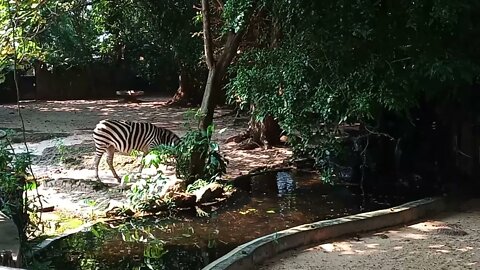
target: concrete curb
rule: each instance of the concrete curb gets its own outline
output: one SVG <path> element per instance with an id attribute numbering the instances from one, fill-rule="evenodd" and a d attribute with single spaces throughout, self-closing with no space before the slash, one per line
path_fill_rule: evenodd
<path id="1" fill-rule="evenodd" d="M 89 228 L 98 223 L 102 222 L 104 221 L 97 220 L 99 221 L 89 222 L 84 224 L 77 228 L 69 230 L 57 236 L 43 240 L 42 242 L 34 246 L 33 249 L 34 253 L 36 253 L 48 247 L 55 242 L 60 239 L 62 239 L 71 235 L 77 233 L 84 231 L 87 231 Z"/>
<path id="2" fill-rule="evenodd" d="M 241 270 L 252 269 L 256 269 L 260 263 L 282 252 L 296 248 L 321 242 L 326 240 L 357 233 L 376 230 L 408 223 L 419 219 L 431 214 L 437 213 L 446 210 L 447 206 L 445 198 L 436 197 L 438 198 L 427 198 L 407 203 L 396 207 L 329 220 L 320 221 L 295 227 L 258 238 L 239 246 L 230 252 L 206 266 L 202 270 L 210 270 L 237 269 Z"/>

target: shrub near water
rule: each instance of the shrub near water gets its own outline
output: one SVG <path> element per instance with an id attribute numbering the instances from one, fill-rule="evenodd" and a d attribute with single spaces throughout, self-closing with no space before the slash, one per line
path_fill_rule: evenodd
<path id="1" fill-rule="evenodd" d="M 132 207 L 138 210 L 150 210 L 157 207 L 161 204 L 169 208 L 174 206 L 172 202 L 167 198 L 162 198 L 161 190 L 168 183 L 168 178 L 164 176 L 160 169 L 161 164 L 168 164 L 172 159 L 175 163 L 177 177 L 191 183 L 186 190 L 188 193 L 216 180 L 226 173 L 227 160 L 219 153 L 219 145 L 211 139 L 214 131 L 213 125 L 205 131 L 190 129 L 182 139 L 181 143 L 175 147 L 162 145 L 153 149 L 142 161 L 144 165 L 148 167 L 152 166 L 157 169 L 157 175 L 140 180 L 132 185 L 129 199 Z M 194 154 L 199 154 L 200 158 L 196 160 L 192 158 Z M 129 175 L 125 177 L 127 181 L 132 177 Z M 196 161 L 200 161 L 199 164 L 192 164 Z M 195 171 L 195 168 L 201 169 Z"/>
<path id="2" fill-rule="evenodd" d="M 186 179 L 195 178 L 195 180 L 202 179 L 211 182 L 219 178 L 226 173 L 227 164 L 228 162 L 219 152 L 219 145 L 211 139 L 214 131 L 214 126 L 209 126 L 206 132 L 199 130 L 189 130 L 182 139 L 182 141 L 175 150 L 174 154 L 176 162 L 176 170 L 178 178 Z M 201 169 L 198 173 L 191 169 L 195 166 L 193 158 L 193 153 L 199 153 L 201 157 L 200 160 L 201 164 L 200 165 Z"/>
<path id="3" fill-rule="evenodd" d="M 36 182 L 28 172 L 31 162 L 31 156 L 26 153 L 15 153 L 8 139 L 0 140 L 0 211 L 13 220 L 18 229 L 21 243 L 23 248 L 28 238 L 36 235 L 43 230 L 43 225 L 40 221 L 38 212 L 39 197 L 35 196 L 27 196 L 27 192 L 37 189 Z M 36 201 L 38 204 L 34 204 Z"/>

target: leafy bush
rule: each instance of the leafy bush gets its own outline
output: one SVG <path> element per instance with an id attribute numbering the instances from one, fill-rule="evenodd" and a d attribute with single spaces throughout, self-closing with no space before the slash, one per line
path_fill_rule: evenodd
<path id="1" fill-rule="evenodd" d="M 155 176 L 145 179 L 140 179 L 139 181 L 134 183 L 131 187 L 128 197 L 130 204 L 134 209 L 141 210 L 150 209 L 153 203 L 155 203 L 161 198 L 160 193 L 167 180 L 163 175 L 159 174 Z"/>
<path id="2" fill-rule="evenodd" d="M 213 126 L 209 126 L 206 132 L 199 130 L 189 130 L 183 138 L 181 142 L 176 149 L 176 153 L 175 154 L 177 174 L 181 179 L 190 179 L 193 177 L 195 180 L 202 179 L 209 181 L 213 181 L 226 173 L 227 164 L 228 162 L 219 152 L 219 145 L 211 139 L 214 131 Z M 193 153 L 200 153 L 201 157 L 200 159 L 203 163 L 199 164 L 202 169 L 198 172 L 191 171 L 194 166 L 192 158 Z"/>
<path id="3" fill-rule="evenodd" d="M 197 117 L 196 113 L 187 113 L 187 132 L 182 138 L 180 143 L 175 147 L 162 145 L 154 149 L 146 156 L 145 161 L 147 165 L 152 165 L 158 168 L 159 165 L 164 163 L 171 158 L 175 159 L 176 175 L 181 179 L 187 180 L 191 183 L 196 180 L 201 179 L 211 182 L 225 174 L 228 162 L 220 153 L 218 143 L 212 140 L 212 136 L 214 132 L 214 126 L 209 126 L 205 132 L 192 127 L 192 123 Z M 195 154 L 199 155 L 198 164 L 195 164 Z"/>
<path id="4" fill-rule="evenodd" d="M 24 153 L 16 154 L 10 144 L 6 141 L 0 140 L 0 210 L 12 219 L 18 228 L 22 241 L 26 240 L 27 236 L 36 232 L 40 229 L 32 222 L 37 219 L 36 212 L 36 206 L 32 205 L 30 199 L 26 199 L 25 192 L 36 188 L 36 182 L 27 180 L 30 174 L 28 173 L 31 162 L 31 158 L 29 154 Z"/>
<path id="5" fill-rule="evenodd" d="M 191 123 L 187 123 L 188 132 L 183 136 L 179 145 L 173 146 L 161 145 L 151 150 L 144 158 L 142 162 L 146 167 L 154 166 L 157 170 L 157 175 L 145 179 L 141 179 L 132 185 L 130 194 L 128 195 L 131 205 L 136 209 L 148 209 L 152 207 L 152 203 L 156 203 L 159 199 L 163 199 L 168 206 L 167 198 L 160 198 L 160 193 L 168 180 L 159 169 L 162 164 L 167 164 L 173 160 L 175 164 L 177 177 L 186 181 L 188 185 L 186 191 L 190 192 L 221 177 L 226 171 L 228 161 L 219 153 L 219 145 L 211 139 L 214 131 L 213 126 L 208 127 L 206 132 L 191 128 Z M 200 155 L 199 164 L 193 165 L 195 153 Z M 133 175 L 126 175 L 123 181 L 129 181 Z M 190 114 L 186 116 L 194 118 Z"/>
<path id="6" fill-rule="evenodd" d="M 439 112 L 447 106 L 458 107 L 457 101 L 468 100 L 469 87 L 479 83 L 479 52 L 473 44 L 479 44 L 479 29 L 478 4 L 470 1 L 441 1 L 391 2 L 379 1 L 374 3 L 362 0 L 353 2 L 343 1 L 295 1 L 287 3 L 283 1 L 271 1 L 265 7 L 266 17 L 276 23 L 277 31 L 282 34 L 272 47 L 271 42 L 250 50 L 245 49 L 232 72 L 233 79 L 227 87 L 230 99 L 245 106 L 254 105 L 254 114 L 260 119 L 269 114 L 276 118 L 298 152 L 316 157 L 318 165 L 328 164 L 335 154 L 339 125 L 360 123 L 374 130 L 386 112 L 408 120 L 412 111 L 424 101 Z M 271 29 L 266 28 L 261 39 L 270 40 Z"/>

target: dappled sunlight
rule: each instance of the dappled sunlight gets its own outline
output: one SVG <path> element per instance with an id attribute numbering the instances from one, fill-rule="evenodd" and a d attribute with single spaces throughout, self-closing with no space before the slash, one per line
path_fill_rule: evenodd
<path id="1" fill-rule="evenodd" d="M 145 121 L 172 130 L 182 137 L 186 132 L 187 112 L 197 108 L 165 107 L 168 98 L 141 98 L 142 102 L 138 103 L 125 103 L 115 99 L 105 100 L 35 101 L 21 104 L 22 113 L 27 133 L 30 137 L 39 139 L 51 135 L 47 138 L 27 143 L 30 151 L 35 155 L 33 170 L 37 179 L 61 179 L 94 180 L 95 174 L 93 163 L 95 149 L 92 138 L 92 132 L 95 126 L 100 120 L 109 118 L 136 121 Z M 267 149 L 259 148 L 251 150 L 237 150 L 238 145 L 234 143 L 225 144 L 226 139 L 244 132 L 248 126 L 248 117 L 236 117 L 229 108 L 217 108 L 214 117 L 215 132 L 212 139 L 220 144 L 220 151 L 229 161 L 227 172 L 224 178 L 228 179 L 247 174 L 251 171 L 260 167 L 268 168 L 282 164 L 293 153 L 287 148 L 275 148 Z M 289 216 L 279 215 L 265 220 L 273 222 L 259 223 L 257 217 L 250 219 L 238 211 L 230 214 L 235 216 L 233 220 L 255 230 L 260 237 L 266 231 L 271 232 L 299 225 L 311 218 L 308 214 L 295 210 Z M 9 128 L 18 130 L 22 127 L 14 105 L 0 105 L 0 129 Z M 130 172 L 137 172 L 140 165 L 140 159 L 130 156 L 117 153 L 114 159 L 114 165 L 121 177 Z M 106 157 L 102 157 L 99 168 L 99 175 L 103 182 L 109 184 L 117 184 L 106 162 Z M 63 194 L 61 189 L 47 195 L 57 197 L 59 201 L 66 201 L 62 205 L 69 206 L 73 209 L 76 204 L 68 204 L 69 194 Z M 176 179 L 175 172 L 173 167 L 162 166 L 160 169 L 166 177 Z M 225 227 L 231 227 L 232 231 L 226 230 L 226 237 L 235 232 L 236 224 L 230 224 L 231 220 L 227 218 Z M 141 172 L 144 177 L 156 174 L 156 170 L 152 168 L 146 168 Z M 16 151 L 24 151 L 23 143 L 14 144 Z M 277 211 L 289 209 L 291 202 L 286 202 Z M 245 235 L 244 242 L 253 235 Z M 265 213 L 258 213 L 263 217 Z M 275 224 L 284 224 L 279 227 Z M 72 197 L 73 201 L 78 200 Z"/>
<path id="2" fill-rule="evenodd" d="M 395 240 L 406 239 L 412 239 L 417 240 L 426 239 L 427 236 L 423 234 L 419 233 L 412 232 L 398 231 L 388 231 L 389 235 L 388 236 Z"/>
<path id="3" fill-rule="evenodd" d="M 47 107 L 41 107 L 43 108 L 38 108 L 38 111 L 41 112 L 45 112 L 49 111 L 54 112 L 79 112 L 82 110 L 78 108 L 66 107 L 57 107 L 53 108 Z"/>
<path id="4" fill-rule="evenodd" d="M 335 243 L 328 243 L 313 247 L 307 249 L 304 251 L 311 251 L 320 250 L 327 253 L 337 252 L 341 255 L 364 255 L 371 254 L 375 252 L 387 252 L 384 250 L 379 250 L 380 246 L 378 243 L 369 243 L 360 245 L 356 245 L 356 243 L 346 242 L 337 242 Z"/>
<path id="5" fill-rule="evenodd" d="M 394 228 L 385 231 L 360 235 L 353 238 L 319 244 L 298 251 L 286 253 L 268 261 L 262 269 L 299 269 L 295 266 L 302 265 L 307 267 L 322 264 L 325 269 L 374 269 L 379 267 L 383 269 L 478 269 L 480 265 L 480 246 L 472 246 L 472 243 L 480 243 L 478 224 L 480 224 L 480 211 L 452 214 L 440 219 L 434 219 L 416 223 L 409 226 Z"/>
<path id="6" fill-rule="evenodd" d="M 270 149 L 258 148 L 250 150 L 239 150 L 235 148 L 239 145 L 232 143 L 227 143 L 221 148 L 222 152 L 230 162 L 231 166 L 227 167 L 227 178 L 231 178 L 238 175 L 244 175 L 257 168 L 262 167 L 271 168 L 283 164 L 286 160 L 292 156 L 292 151 L 288 148 L 272 148 Z"/>
<path id="7" fill-rule="evenodd" d="M 38 101 L 27 103 L 21 105 L 23 115 L 27 129 L 42 132 L 72 132 L 75 130 L 93 130 L 95 124 L 102 119 L 110 118 L 115 119 L 121 119 L 135 121 L 145 121 L 159 124 L 175 131 L 184 127 L 179 127 L 179 123 L 183 123 L 183 114 L 188 109 L 182 108 L 169 108 L 165 106 L 167 98 L 145 98 L 144 102 L 140 103 L 122 103 L 115 99 L 94 101 L 88 100 L 46 101 Z M 1 128 L 21 128 L 21 123 L 15 118 L 16 110 L 16 105 L 0 105 L 0 121 Z M 56 125 L 48 125 L 53 121 Z"/>
<path id="8" fill-rule="evenodd" d="M 450 228 L 445 222 L 435 221 L 425 221 L 427 222 L 423 222 L 409 226 L 411 228 L 424 232 L 430 232 L 436 230 L 440 228 L 446 228 L 446 229 Z"/>

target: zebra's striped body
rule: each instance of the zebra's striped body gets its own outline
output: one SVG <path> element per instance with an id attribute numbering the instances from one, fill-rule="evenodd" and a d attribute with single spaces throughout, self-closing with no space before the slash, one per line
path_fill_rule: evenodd
<path id="1" fill-rule="evenodd" d="M 133 122 L 114 120 L 101 120 L 96 126 L 93 132 L 93 136 L 96 150 L 95 157 L 95 169 L 96 177 L 99 181 L 98 171 L 98 167 L 100 160 L 104 153 L 107 153 L 107 163 L 115 178 L 120 182 L 120 178 L 117 174 L 113 166 L 113 158 L 116 151 L 128 154 L 135 150 L 143 152 L 145 154 L 153 147 L 164 144 L 167 145 L 175 145 L 179 143 L 180 139 L 176 134 L 169 130 L 164 128 L 158 127 L 150 123 L 140 122 Z M 144 167 L 142 166 L 140 170 Z"/>

